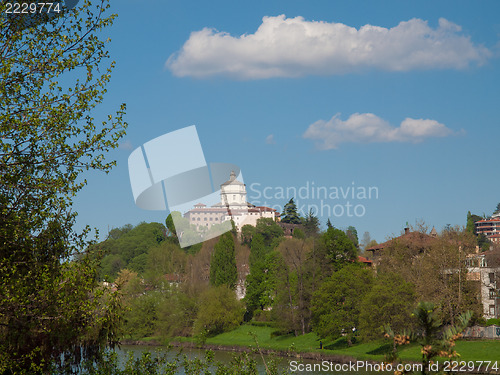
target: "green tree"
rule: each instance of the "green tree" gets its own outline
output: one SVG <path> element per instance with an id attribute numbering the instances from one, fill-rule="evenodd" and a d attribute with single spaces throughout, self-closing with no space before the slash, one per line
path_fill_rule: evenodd
<path id="1" fill-rule="evenodd" d="M 243 225 L 241 232 L 241 239 L 243 244 L 251 245 L 252 239 L 255 233 L 255 227 L 251 225 L 247 224 L 245 225 Z"/>
<path id="2" fill-rule="evenodd" d="M 326 225 L 327 225 L 327 229 L 334 228 L 330 220 L 330 218 L 328 218 Z"/>
<path id="3" fill-rule="evenodd" d="M 257 222 L 255 229 L 255 234 L 261 234 L 263 237 L 265 246 L 274 248 L 278 246 L 283 237 L 283 230 L 273 219 L 269 218 L 259 218 Z"/>
<path id="4" fill-rule="evenodd" d="M 214 252 L 211 258 L 210 265 L 210 284 L 214 286 L 227 285 L 230 289 L 234 289 L 236 286 L 238 275 L 235 257 L 235 247 L 233 237 L 230 232 L 227 232 L 221 236 L 214 248 Z"/>
<path id="5" fill-rule="evenodd" d="M 356 228 L 353 226 L 349 226 L 346 230 L 345 232 L 346 234 L 356 247 L 357 248 L 359 247 L 359 243 L 358 234 Z"/>
<path id="6" fill-rule="evenodd" d="M 194 326 L 194 334 L 210 336 L 234 329 L 243 321 L 244 310 L 241 303 L 236 298 L 235 292 L 226 285 L 221 285 L 217 287 L 209 289 L 200 296 L 198 312 Z"/>
<path id="7" fill-rule="evenodd" d="M 0 182 L 0 339 L 0 372 L 45 373 L 54 364 L 67 367 L 80 365 L 82 356 L 89 358 L 99 356 L 104 345 L 116 343 L 115 298 L 108 291 L 98 286 L 96 274 L 98 260 L 90 251 L 85 240 L 88 229 L 79 235 L 72 230 L 76 214 L 71 208 L 73 197 L 86 184 L 81 172 L 91 169 L 108 172 L 115 163 L 104 156 L 107 151 L 118 146 L 118 141 L 124 134 L 124 104 L 114 117 L 110 115 L 106 122 L 96 122 L 90 113 L 102 101 L 114 62 L 106 63 L 108 56 L 102 36 L 102 30 L 113 23 L 114 15 L 106 16 L 107 0 L 84 4 L 50 18 L 41 14 L 36 22 L 30 22 L 27 15 L 21 14 L 3 18 L 8 2 L 0 3 L 2 18 L 0 25 Z"/>
<path id="8" fill-rule="evenodd" d="M 498 203 L 495 210 L 493 214 L 497 214 L 500 213 L 500 203 Z"/>
<path id="9" fill-rule="evenodd" d="M 340 270 L 333 273 L 331 277 L 325 281 L 314 295 L 311 304 L 313 330 L 322 338 L 336 339 L 343 334 L 352 335 L 353 329 L 359 329 L 359 323 L 363 298 L 370 290 L 373 280 L 373 271 L 357 263 L 345 266 Z"/>
<path id="10" fill-rule="evenodd" d="M 272 267 L 273 256 L 269 256 L 273 249 L 265 246 L 262 234 L 256 234 L 252 242 L 249 259 L 250 271 L 246 278 L 246 288 L 245 301 L 247 309 L 245 319 L 249 321 L 256 309 L 263 309 L 272 303 L 271 295 L 274 289 L 274 285 L 273 278 L 275 277 Z"/>
<path id="11" fill-rule="evenodd" d="M 314 214 L 312 208 L 302 221 L 304 231 L 306 236 L 309 237 L 315 237 L 318 235 L 319 231 L 319 220 Z"/>
<path id="12" fill-rule="evenodd" d="M 318 255 L 324 257 L 326 262 L 332 265 L 334 270 L 338 270 L 344 265 L 356 260 L 357 254 L 357 250 L 354 244 L 342 230 L 332 228 L 328 228 L 326 232 L 321 237 L 318 242 L 319 242 L 318 246 L 320 254 Z"/>
<path id="13" fill-rule="evenodd" d="M 297 212 L 297 208 L 293 198 L 291 198 L 289 202 L 284 206 L 283 210 L 283 214 L 284 214 L 281 220 L 284 223 L 296 224 L 300 224 L 301 223 L 301 219 L 298 213 Z"/>
<path id="14" fill-rule="evenodd" d="M 405 282 L 401 276 L 391 273 L 382 273 L 377 276 L 371 289 L 363 298 L 360 310 L 359 327 L 362 337 L 369 339 L 377 339 L 381 338 L 384 332 L 384 327 L 389 325 L 398 331 L 402 331 L 406 328 L 411 328 L 411 315 L 415 307 L 416 297 L 412 283 Z"/>

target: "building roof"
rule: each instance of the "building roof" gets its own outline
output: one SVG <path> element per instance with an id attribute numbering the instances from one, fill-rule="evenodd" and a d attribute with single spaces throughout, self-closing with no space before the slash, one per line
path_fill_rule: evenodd
<path id="1" fill-rule="evenodd" d="M 236 179 L 236 175 L 234 171 L 231 171 L 229 180 L 220 185 L 222 186 L 220 187 L 228 185 L 244 185 L 243 183 L 237 180 Z"/>
<path id="2" fill-rule="evenodd" d="M 370 266 L 373 262 L 370 260 L 362 256 L 358 256 L 358 261 L 366 264 L 370 264 Z"/>
<path id="3" fill-rule="evenodd" d="M 382 250 L 387 247 L 388 247 L 394 242 L 398 241 L 402 241 L 410 243 L 418 243 L 423 245 L 427 245 L 436 239 L 436 237 L 419 232 L 415 231 L 411 232 L 408 232 L 402 235 L 380 244 L 378 244 L 365 250 L 374 252 Z"/>
<path id="4" fill-rule="evenodd" d="M 485 223 L 500 222 L 500 217 L 493 217 L 489 219 L 485 219 L 475 222 L 476 224 L 481 223 Z"/>

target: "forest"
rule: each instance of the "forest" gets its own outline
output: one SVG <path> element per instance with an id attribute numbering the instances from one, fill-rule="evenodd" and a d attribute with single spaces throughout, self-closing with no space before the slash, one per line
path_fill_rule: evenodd
<path id="1" fill-rule="evenodd" d="M 246 322 L 274 327 L 274 335 L 303 335 L 313 331 L 321 338 L 332 340 L 344 336 L 349 343 L 381 339 L 389 326 L 395 331 L 411 330 L 414 319 L 412 314 L 419 302 L 433 303 L 436 314 L 444 324 L 455 324 L 463 312 L 471 311 L 473 321 L 480 322 L 482 313 L 477 282 L 467 280 L 464 258 L 476 251 L 478 237 L 465 228 L 447 228 L 429 242 L 429 229 L 422 225 L 412 232 L 420 234 L 407 239 L 403 236 L 392 241 L 379 260 L 371 264 L 360 262 L 357 256 L 371 257 L 362 249 L 377 243 L 359 244 L 355 227 L 344 230 L 335 228 L 328 219 L 326 230 L 320 230 L 319 220 L 311 213 L 305 217 L 299 217 L 293 207 L 281 218 L 285 222 L 294 222 L 298 225 L 291 236 L 284 236 L 280 224 L 270 219 L 259 219 L 256 227 L 244 226 L 240 232 L 233 230 L 219 237 L 185 249 L 180 249 L 174 228 L 167 218 L 166 225 L 158 223 L 142 223 L 135 227 L 129 225 L 111 230 L 108 239 L 95 246 L 105 254 L 99 274 L 100 280 L 120 290 L 125 310 L 122 337 L 130 339 L 157 337 L 167 341 L 178 336 L 193 337 L 202 342 L 206 338 L 231 330 Z"/>

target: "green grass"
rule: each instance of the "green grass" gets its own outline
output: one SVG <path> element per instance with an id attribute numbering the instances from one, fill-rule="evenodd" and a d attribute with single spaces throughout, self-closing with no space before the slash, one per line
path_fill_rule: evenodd
<path id="1" fill-rule="evenodd" d="M 327 355 L 339 355 L 353 357 L 357 359 L 381 361 L 385 359 L 384 353 L 390 346 L 386 340 L 356 344 L 348 348 L 344 337 L 334 341 L 322 340 L 324 346 L 330 349 L 319 350 L 319 339 L 317 335 L 312 333 L 297 337 L 289 335 L 270 337 L 275 328 L 263 326 L 243 325 L 236 329 L 207 339 L 205 343 L 226 346 L 240 346 L 256 348 L 255 339 L 249 333 L 255 334 L 260 347 L 266 349 L 281 351 L 310 352 L 318 352 Z M 456 346 L 456 351 L 461 354 L 460 361 L 498 361 L 500 356 L 500 340 L 477 340 L 475 341 L 457 341 Z M 420 346 L 416 344 L 411 344 L 400 348 L 400 355 L 403 360 L 421 361 Z M 177 341 L 193 341 L 193 339 L 185 339 Z"/>

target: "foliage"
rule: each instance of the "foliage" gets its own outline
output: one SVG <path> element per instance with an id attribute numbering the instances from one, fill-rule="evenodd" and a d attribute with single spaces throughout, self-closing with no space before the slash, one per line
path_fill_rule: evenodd
<path id="1" fill-rule="evenodd" d="M 475 236 L 455 228 L 443 233 L 439 238 L 430 237 L 422 233 L 414 232 L 410 237 L 406 236 L 392 242 L 389 246 L 385 248 L 379 268 L 379 272 L 389 272 L 396 273 L 402 276 L 404 280 L 413 284 L 418 301 L 429 301 L 440 307 L 436 312 L 445 323 L 453 324 L 458 316 L 465 311 L 470 310 L 481 314 L 481 308 L 477 298 L 479 292 L 477 283 L 467 278 L 466 260 L 470 254 L 475 253 Z"/>
<path id="2" fill-rule="evenodd" d="M 321 237 L 319 243 L 320 250 L 325 254 L 326 259 L 333 267 L 336 271 L 344 265 L 356 260 L 357 258 L 357 250 L 354 244 L 342 230 L 332 228 L 328 228 L 326 232 Z"/>
<path id="3" fill-rule="evenodd" d="M 276 255 L 271 248 L 265 246 L 263 238 L 261 234 L 256 234 L 253 239 L 249 258 L 250 268 L 250 272 L 246 278 L 246 294 L 244 299 L 247 309 L 245 319 L 248 320 L 252 317 L 253 313 L 256 309 L 262 310 L 266 307 L 270 306 L 272 302 L 272 298 L 276 285 L 276 274 L 275 259 Z"/>
<path id="4" fill-rule="evenodd" d="M 283 211 L 283 215 L 281 219 L 283 223 L 295 224 L 299 224 L 301 223 L 301 219 L 298 213 L 297 212 L 297 207 L 292 197 L 289 202 L 284 206 Z"/>
<path id="5" fill-rule="evenodd" d="M 494 212 L 493 213 L 494 215 L 500 213 L 500 203 L 498 203 Z"/>
<path id="6" fill-rule="evenodd" d="M 398 360 L 398 347 L 416 341 L 421 347 L 421 356 L 422 369 L 421 373 L 424 375 L 432 371 L 431 365 L 435 365 L 435 371 L 442 371 L 445 362 L 433 364 L 436 358 L 443 357 L 449 360 L 459 357 L 455 349 L 455 341 L 461 337 L 463 330 L 467 327 L 472 316 L 472 312 L 468 311 L 457 317 L 457 323 L 453 325 L 444 325 L 435 312 L 435 306 L 431 303 L 425 302 L 421 302 L 414 311 L 417 328 L 413 331 L 405 331 L 400 334 L 396 334 L 390 326 L 386 327 L 386 337 L 391 338 L 393 342 L 394 349 L 389 358 L 391 361 Z"/>
<path id="7" fill-rule="evenodd" d="M 118 303 L 116 295 L 98 286 L 96 275 L 98 256 L 90 254 L 85 240 L 88 229 L 78 235 L 73 229 L 75 214 L 71 208 L 73 198 L 85 184 L 82 172 L 91 169 L 108 172 L 115 163 L 105 158 L 105 153 L 118 146 L 118 141 L 124 134 L 124 104 L 114 116 L 98 124 L 89 114 L 102 101 L 114 62 L 104 64 L 108 57 L 104 42 L 99 38 L 104 28 L 111 25 L 115 16 L 105 16 L 108 1 L 86 2 L 49 19 L 48 15 L 39 15 L 35 23 L 22 14 L 2 18 L 0 25 L 0 178 L 0 311 L 0 371 L 35 373 L 47 371 L 55 363 L 65 370 L 78 366 L 82 357 L 96 357 L 103 345 L 116 343 L 116 326 L 119 317 L 115 313 Z M 8 3 L 1 2 L 0 11 L 3 15 Z"/>
<path id="8" fill-rule="evenodd" d="M 269 218 L 259 218 L 257 222 L 255 229 L 255 234 L 260 234 L 263 236 L 265 245 L 273 248 L 277 247 L 279 243 L 283 237 L 283 230 L 273 219 Z"/>
<path id="9" fill-rule="evenodd" d="M 241 230 L 241 239 L 243 244 L 251 245 L 252 240 L 255 233 L 255 227 L 251 225 L 247 224 L 245 226 L 244 224 Z"/>
<path id="10" fill-rule="evenodd" d="M 304 219 L 302 219 L 303 228 L 305 233 L 305 236 L 310 237 L 316 237 L 319 233 L 319 224 L 320 226 L 319 219 L 314 214 L 313 210 L 311 209 Z"/>
<path id="11" fill-rule="evenodd" d="M 303 240 L 292 238 L 283 241 L 277 249 L 279 256 L 275 258 L 276 291 L 275 293 L 276 297 L 273 305 L 273 317 L 283 331 L 293 332 L 296 336 L 300 334 L 304 334 L 310 331 L 310 321 L 311 317 L 310 304 L 311 296 L 313 291 L 310 264 L 308 261 L 310 255 L 313 251 L 314 239 Z"/>
<path id="12" fill-rule="evenodd" d="M 192 330 L 198 310 L 196 299 L 189 295 L 178 287 L 174 286 L 166 293 L 164 295 L 158 306 L 157 315 L 158 320 L 155 333 L 160 336 L 169 338 L 179 336 L 188 336 L 192 334 Z"/>
<path id="13" fill-rule="evenodd" d="M 353 226 L 349 226 L 346 230 L 345 232 L 348 237 L 353 243 L 356 247 L 357 248 L 359 247 L 359 243 L 358 234 L 356 228 Z"/>
<path id="14" fill-rule="evenodd" d="M 292 237 L 297 239 L 304 240 L 306 237 L 305 233 L 299 228 L 297 228 L 293 231 L 292 236 Z"/>
<path id="15" fill-rule="evenodd" d="M 152 375 L 182 374 L 191 375 L 208 374 L 212 373 L 220 375 L 259 375 L 256 359 L 247 352 L 241 353 L 233 354 L 231 361 L 227 364 L 221 362 L 215 361 L 215 356 L 213 351 L 208 350 L 202 358 L 190 358 L 185 354 L 180 351 L 172 358 L 168 353 L 163 351 L 151 352 L 147 350 L 143 351 L 141 356 L 135 357 L 133 352 L 129 350 L 127 359 L 123 365 L 121 366 L 116 352 L 108 350 L 104 354 L 103 358 L 96 362 L 86 361 L 82 375 L 141 375 L 145 374 Z M 266 375 L 276 375 L 289 373 L 285 370 L 280 370 L 274 357 L 265 359 L 260 349 L 257 339 L 253 339 L 257 348 L 256 352 L 261 354 L 266 373 Z"/>
<path id="16" fill-rule="evenodd" d="M 227 232 L 221 236 L 214 249 L 214 253 L 212 255 L 210 263 L 210 284 L 214 286 L 227 285 L 230 289 L 234 289 L 236 286 L 238 275 L 235 257 L 235 247 L 233 237 L 230 232 Z"/>
<path id="17" fill-rule="evenodd" d="M 353 329 L 359 329 L 359 322 L 362 306 L 362 301 L 364 297 L 369 291 L 373 283 L 373 271 L 356 263 L 344 267 L 340 270 L 336 272 L 322 284 L 319 290 L 314 294 L 311 305 L 313 324 L 313 331 L 317 333 L 321 338 L 327 338 L 334 339 L 340 337 L 343 333 L 348 335 L 352 334 Z"/>
<path id="18" fill-rule="evenodd" d="M 329 217 L 326 224 L 327 225 L 327 229 L 334 228 L 334 227 L 331 222 Z"/>
<path id="19" fill-rule="evenodd" d="M 240 302 L 236 298 L 235 292 L 226 285 L 222 285 L 217 287 L 213 287 L 201 294 L 198 308 L 198 312 L 194 326 L 194 335 L 210 336 L 231 330 L 240 325 L 243 320 L 244 310 Z"/>
<path id="20" fill-rule="evenodd" d="M 411 313 L 413 312 L 416 298 L 413 285 L 405 281 L 401 276 L 391 273 L 379 273 L 372 287 L 364 297 L 362 301 L 360 309 L 359 326 L 360 333 L 363 338 L 370 339 L 376 339 L 381 338 L 384 332 L 384 327 L 389 325 L 397 331 L 403 331 L 404 328 L 411 328 Z"/>
<path id="21" fill-rule="evenodd" d="M 141 223 L 133 228 L 131 225 L 111 230 L 108 239 L 94 246 L 98 249 L 105 255 L 102 261 L 100 273 L 100 280 L 113 281 L 121 269 L 128 268 L 141 274 L 145 271 L 147 264 L 147 253 L 153 248 L 162 243 L 165 239 L 165 227 L 160 223 Z"/>

